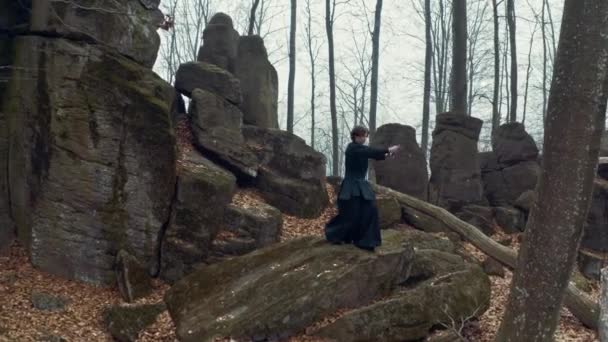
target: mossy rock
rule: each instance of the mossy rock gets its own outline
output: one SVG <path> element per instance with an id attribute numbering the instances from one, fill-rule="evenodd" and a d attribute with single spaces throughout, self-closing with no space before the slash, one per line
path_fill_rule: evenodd
<path id="1" fill-rule="evenodd" d="M 357 307 L 390 293 L 399 284 L 405 282 L 411 266 L 414 250 L 417 246 L 416 235 L 406 231 L 384 230 L 383 235 L 383 245 L 372 253 L 350 246 L 332 245 L 318 237 L 306 237 L 275 245 L 213 265 L 203 267 L 175 284 L 166 294 L 165 299 L 172 317 L 177 327 L 177 334 L 181 341 L 210 341 L 218 337 L 229 337 L 237 339 L 283 338 L 292 335 L 325 316 L 345 307 Z"/>
<path id="2" fill-rule="evenodd" d="M 104 324 L 107 329 L 115 340 L 122 342 L 135 342 L 140 332 L 150 325 L 154 323 L 159 315 L 166 310 L 166 306 L 162 303 L 157 304 L 133 306 L 118 306 L 106 308 L 102 315 Z"/>
<path id="3" fill-rule="evenodd" d="M 10 119 L 8 123 L 11 139 L 19 143 L 11 144 L 9 170 L 11 202 L 19 239 L 31 252 L 32 263 L 40 269 L 67 278 L 107 285 L 115 283 L 114 260 L 119 250 L 124 249 L 139 259 L 150 273 L 157 273 L 160 230 L 168 220 L 175 184 L 175 138 L 169 112 L 175 96 L 174 89 L 149 69 L 101 45 L 91 45 L 71 40 L 33 36 L 20 36 L 15 39 L 16 65 L 1 109 Z"/>
<path id="4" fill-rule="evenodd" d="M 375 303 L 346 313 L 334 322 L 320 329 L 315 335 L 338 341 L 419 341 L 428 335 L 434 326 L 443 326 L 451 324 L 453 320 L 457 322 L 470 317 L 479 317 L 488 309 L 490 298 L 490 282 L 479 266 L 467 264 L 459 257 L 441 251 L 424 251 L 426 261 L 438 266 L 433 270 L 425 270 L 432 277 L 424 280 L 414 277 L 403 287 L 396 290 L 390 298 Z M 420 267 L 414 261 L 414 267 Z"/>
<path id="5" fill-rule="evenodd" d="M 377 208 L 378 206 L 379 222 L 380 228 L 383 229 L 389 228 L 394 225 L 400 223 L 402 218 L 402 211 L 401 207 L 395 198 L 390 197 L 386 196 L 378 196 L 376 200 Z"/>

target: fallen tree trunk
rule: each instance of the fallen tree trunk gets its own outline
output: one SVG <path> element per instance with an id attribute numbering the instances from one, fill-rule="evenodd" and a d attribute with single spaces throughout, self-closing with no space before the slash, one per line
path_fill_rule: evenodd
<path id="1" fill-rule="evenodd" d="M 484 234 L 480 229 L 459 219 L 446 210 L 410 196 L 377 185 L 375 189 L 377 193 L 394 197 L 402 207 L 405 220 L 416 228 L 429 232 L 450 231 L 455 232 L 486 254 L 512 269 L 516 268 L 517 253 L 511 249 L 498 243 Z M 564 304 L 576 318 L 589 328 L 597 329 L 600 313 L 599 305 L 570 281 L 565 295 Z"/>

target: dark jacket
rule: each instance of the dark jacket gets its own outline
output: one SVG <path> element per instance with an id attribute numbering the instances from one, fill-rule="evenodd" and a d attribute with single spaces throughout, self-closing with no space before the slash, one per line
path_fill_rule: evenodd
<path id="1" fill-rule="evenodd" d="M 340 200 L 347 200 L 359 196 L 367 200 L 375 200 L 375 195 L 368 181 L 365 179 L 368 171 L 368 159 L 384 160 L 389 149 L 383 149 L 375 148 L 353 142 L 348 145 L 345 154 L 345 176 L 341 186 L 338 198 Z"/>

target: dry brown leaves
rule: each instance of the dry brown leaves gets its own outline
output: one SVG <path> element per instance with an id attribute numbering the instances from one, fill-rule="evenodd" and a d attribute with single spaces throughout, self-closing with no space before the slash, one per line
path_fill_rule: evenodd
<path id="1" fill-rule="evenodd" d="M 40 271 L 32 267 L 28 259 L 25 249 L 15 244 L 0 255 L 0 330 L 8 341 L 36 341 L 43 337 L 53 335 L 62 337 L 68 341 L 111 341 L 111 338 L 104 328 L 101 319 L 101 312 L 108 306 L 124 304 L 117 290 L 109 288 L 101 288 L 79 282 L 66 280 Z M 64 312 L 49 312 L 36 309 L 32 306 L 31 297 L 32 292 L 40 292 L 69 299 L 69 303 Z M 143 338 L 142 341 L 175 341 L 173 327 L 169 330 L 152 327 L 145 333 L 168 338 L 152 339 Z M 156 289 L 154 293 L 134 304 L 160 303 L 165 290 L 169 287 L 156 281 Z M 166 311 L 158 320 L 162 321 L 168 318 Z"/>
<path id="2" fill-rule="evenodd" d="M 35 341 L 44 336 L 53 335 L 61 336 L 69 341 L 110 341 L 111 337 L 104 329 L 101 320 L 101 313 L 106 306 L 124 304 L 116 289 L 100 288 L 77 282 L 65 280 L 34 269 L 29 262 L 26 252 L 22 247 L 16 245 L 3 252 L 0 259 L 0 335 L 4 334 L 11 341 Z M 507 270 L 505 278 L 491 277 L 492 294 L 490 308 L 479 320 L 465 329 L 465 336 L 471 341 L 488 342 L 492 341 L 500 324 L 508 296 L 512 273 Z M 324 224 L 336 214 L 334 188 L 328 186 L 331 203 L 319 218 L 307 220 L 285 215 L 281 241 L 309 235 L 322 236 Z M 584 328 L 572 314 L 564 308 L 556 340 L 560 342 L 564 341 L 581 342 L 599 341 L 594 331 Z M 154 324 L 141 333 L 138 341 L 146 342 L 159 341 L 176 341 L 175 326 L 166 310 Z M 70 302 L 65 312 L 53 313 L 38 310 L 32 307 L 30 299 L 32 291 L 42 292 L 69 298 Z M 291 338 L 288 342 L 319 342 L 324 340 L 306 335 L 334 321 L 348 310 L 342 310 L 320 321 L 307 328 L 305 334 Z M 259 193 L 251 189 L 240 189 L 234 197 L 233 203 L 245 207 L 252 206 L 264 201 Z M 135 304 L 160 302 L 168 286 L 157 281 L 155 292 L 147 298 L 140 300 Z M 184 151 L 191 147 L 188 130 L 184 132 L 184 121 L 178 124 L 178 140 L 182 145 L 179 151 Z M 493 238 L 499 241 L 509 239 L 511 248 L 519 249 L 519 237 L 497 233 Z M 486 257 L 483 253 L 469 243 L 463 243 L 463 248 L 480 261 Z"/>

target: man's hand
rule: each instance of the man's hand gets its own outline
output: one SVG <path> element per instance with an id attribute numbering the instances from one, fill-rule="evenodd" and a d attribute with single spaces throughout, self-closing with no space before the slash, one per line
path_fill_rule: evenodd
<path id="1" fill-rule="evenodd" d="M 393 156 L 394 155 L 401 149 L 401 146 L 399 145 L 394 145 L 388 148 L 389 152 L 389 155 Z"/>

